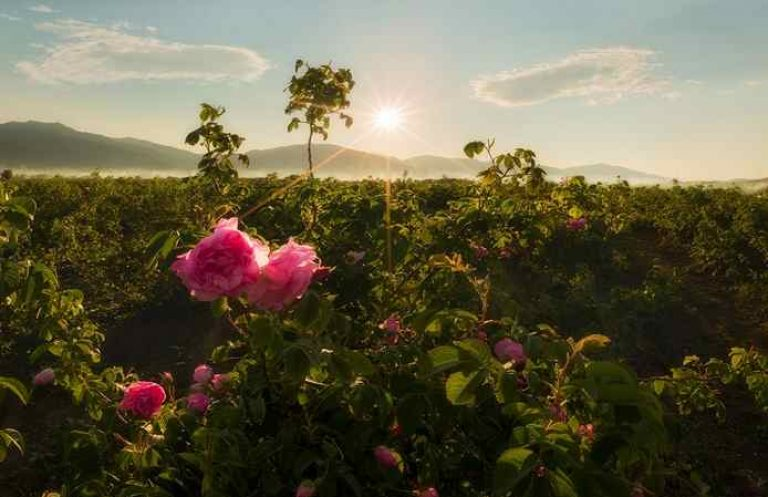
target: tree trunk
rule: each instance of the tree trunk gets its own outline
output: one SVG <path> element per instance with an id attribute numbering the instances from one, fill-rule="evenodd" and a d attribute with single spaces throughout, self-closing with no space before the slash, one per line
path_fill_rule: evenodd
<path id="1" fill-rule="evenodd" d="M 312 129 L 310 124 L 310 132 L 308 141 L 307 146 L 308 159 L 309 167 L 309 177 L 312 178 L 314 177 L 313 170 L 313 164 L 311 147 L 313 135 L 314 131 Z"/>

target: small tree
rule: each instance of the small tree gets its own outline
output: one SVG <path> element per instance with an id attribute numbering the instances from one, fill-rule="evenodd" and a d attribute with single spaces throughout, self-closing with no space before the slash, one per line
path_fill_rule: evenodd
<path id="1" fill-rule="evenodd" d="M 344 112 L 350 105 L 349 95 L 355 84 L 350 69 L 341 68 L 335 71 L 329 63 L 314 68 L 299 58 L 295 64 L 295 71 L 286 90 L 290 95 L 288 104 L 285 110 L 286 114 L 302 113 L 303 117 L 293 117 L 290 121 L 287 128 L 289 132 L 296 130 L 302 124 L 306 124 L 309 128 L 309 135 L 307 145 L 308 160 L 310 177 L 314 176 L 311 146 L 314 135 L 319 133 L 326 141 L 330 125 L 330 116 L 336 113 L 348 129 L 353 123 L 352 117 Z"/>
<path id="2" fill-rule="evenodd" d="M 535 190 L 542 186 L 545 181 L 546 172 L 536 160 L 536 154 L 530 149 L 517 148 L 514 153 L 507 153 L 499 155 L 494 155 L 493 150 L 495 139 L 489 139 L 485 141 L 473 141 L 466 144 L 464 150 L 466 157 L 473 158 L 484 153 L 489 157 L 490 166 L 478 174 L 484 183 L 499 184 L 510 181 L 517 184 L 520 179 L 524 180 L 526 185 Z"/>
<path id="3" fill-rule="evenodd" d="M 228 186 L 236 180 L 238 176 L 236 164 L 231 160 L 234 155 L 238 161 L 247 166 L 249 162 L 248 155 L 236 152 L 245 140 L 240 135 L 225 132 L 222 124 L 217 121 L 227 111 L 222 107 L 215 107 L 207 103 L 203 103 L 199 114 L 200 126 L 188 134 L 185 140 L 187 144 L 193 146 L 201 144 L 206 150 L 198 164 L 199 175 L 212 180 L 216 188 L 220 193 L 224 193 Z"/>

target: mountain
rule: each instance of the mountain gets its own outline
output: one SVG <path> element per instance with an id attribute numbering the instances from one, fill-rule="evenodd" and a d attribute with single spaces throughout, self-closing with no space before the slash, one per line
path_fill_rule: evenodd
<path id="1" fill-rule="evenodd" d="M 400 176 L 408 167 L 406 163 L 398 158 L 369 153 L 332 144 L 321 143 L 312 145 L 313 162 L 316 175 L 320 177 L 335 177 L 341 179 L 358 179 L 368 177 L 386 177 L 388 168 L 393 176 Z M 282 176 L 303 173 L 307 167 L 307 156 L 306 145 L 291 145 L 261 150 L 254 150 L 247 152 L 250 160 L 250 166 L 242 170 L 242 174 L 249 177 L 265 175 L 271 173 L 276 173 Z"/>
<path id="2" fill-rule="evenodd" d="M 556 169 L 551 167 L 552 171 L 548 173 L 552 176 L 568 177 L 577 176 L 583 176 L 592 182 L 615 182 L 617 179 L 626 180 L 632 183 L 668 183 L 671 179 L 660 176 L 619 166 L 607 164 L 594 164 Z"/>
<path id="3" fill-rule="evenodd" d="M 89 172 L 98 169 L 141 172 L 174 171 L 181 173 L 195 170 L 197 155 L 180 149 L 133 138 L 113 138 L 91 133 L 82 132 L 58 123 L 46 123 L 29 121 L 0 124 L 0 168 L 10 168 L 28 171 L 57 171 L 61 170 Z"/>
<path id="4" fill-rule="evenodd" d="M 184 176 L 194 173 L 199 155 L 184 150 L 132 138 L 115 138 L 79 131 L 61 124 L 30 121 L 0 124 L 0 169 L 11 168 L 22 174 L 88 174 L 96 170 L 115 175 L 145 175 Z M 317 176 L 356 179 L 368 177 L 387 177 L 387 170 L 394 177 L 407 177 L 419 179 L 447 177 L 472 178 L 487 165 L 482 161 L 426 155 L 412 157 L 404 160 L 325 143 L 313 144 L 313 158 Z M 252 165 L 242 170 L 242 175 L 252 177 L 275 173 L 283 176 L 302 173 L 306 167 L 306 145 L 290 145 L 247 152 Z M 668 183 L 669 179 L 607 163 L 566 168 L 544 167 L 552 181 L 564 177 L 582 175 L 590 181 L 615 182 L 618 177 L 635 184 Z"/>

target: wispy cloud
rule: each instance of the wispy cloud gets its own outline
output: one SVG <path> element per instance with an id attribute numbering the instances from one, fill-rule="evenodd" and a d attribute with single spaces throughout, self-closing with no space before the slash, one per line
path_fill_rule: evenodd
<path id="1" fill-rule="evenodd" d="M 127 32 L 119 26 L 106 26 L 75 20 L 59 20 L 36 24 L 36 29 L 58 36 L 58 42 L 46 48 L 44 56 L 38 60 L 18 62 L 16 69 L 35 81 L 46 83 L 93 84 L 136 80 L 185 80 L 206 82 L 229 81 L 243 81 L 248 82 L 256 80 L 269 68 L 269 62 L 255 51 L 245 48 L 221 45 L 191 44 L 171 42 Z"/>
<path id="2" fill-rule="evenodd" d="M 743 82 L 745 86 L 753 87 L 757 87 L 761 86 L 768 85 L 768 80 L 748 80 Z"/>
<path id="3" fill-rule="evenodd" d="M 11 15 L 6 13 L 0 13 L 0 18 L 10 21 L 14 21 L 14 22 L 22 20 L 20 19 L 22 18 L 15 16 Z"/>
<path id="4" fill-rule="evenodd" d="M 525 68 L 501 72 L 494 75 L 480 77 L 471 82 L 475 98 L 502 106 L 509 107 L 532 105 L 563 98 L 581 98 L 590 103 L 612 103 L 630 95 L 656 94 L 675 99 L 679 94 L 671 91 L 669 81 L 654 74 L 659 64 L 655 62 L 655 51 L 626 47 L 611 48 L 586 50 L 574 53 L 557 62 L 540 64 Z"/>
<path id="5" fill-rule="evenodd" d="M 55 13 L 60 11 L 54 9 L 47 5 L 42 4 L 38 4 L 29 7 L 28 10 L 39 13 L 40 13 L 50 14 Z"/>

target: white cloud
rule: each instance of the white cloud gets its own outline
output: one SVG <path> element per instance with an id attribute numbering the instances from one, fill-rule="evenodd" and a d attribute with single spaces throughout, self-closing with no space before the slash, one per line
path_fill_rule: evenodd
<path id="1" fill-rule="evenodd" d="M 47 83 L 93 84 L 137 80 L 186 80 L 207 82 L 228 81 L 255 81 L 269 68 L 269 62 L 256 52 L 246 48 L 218 45 L 196 45 L 164 41 L 156 38 L 128 33 L 118 26 L 106 26 L 75 20 L 59 20 L 35 25 L 38 30 L 51 33 L 59 38 L 56 44 L 46 48 L 44 56 L 38 60 L 18 62 L 16 69 L 35 81 Z"/>
<path id="2" fill-rule="evenodd" d="M 502 106 L 513 107 L 538 104 L 561 98 L 582 98 L 591 104 L 615 102 L 630 95 L 657 94 L 669 98 L 676 98 L 677 94 L 669 91 L 670 82 L 653 74 L 658 65 L 654 62 L 655 51 L 625 47 L 578 51 L 557 62 L 541 64 L 530 67 L 502 72 L 490 76 L 480 77 L 471 83 L 476 98 Z"/>
<path id="3" fill-rule="evenodd" d="M 154 26 L 147 26 L 145 27 L 146 31 L 147 31 L 151 33 L 156 33 L 158 32 L 158 28 Z"/>
<path id="4" fill-rule="evenodd" d="M 5 13 L 0 13 L 0 18 L 10 21 L 19 21 L 22 19 L 19 17 L 15 16 Z"/>
<path id="5" fill-rule="evenodd" d="M 39 5 L 34 5 L 29 7 L 28 10 L 39 13 L 43 13 L 48 14 L 59 12 L 47 5 L 41 4 L 37 4 Z"/>
<path id="6" fill-rule="evenodd" d="M 744 82 L 745 87 L 746 86 L 753 87 L 757 87 L 762 86 L 768 84 L 768 80 L 748 80 Z"/>

